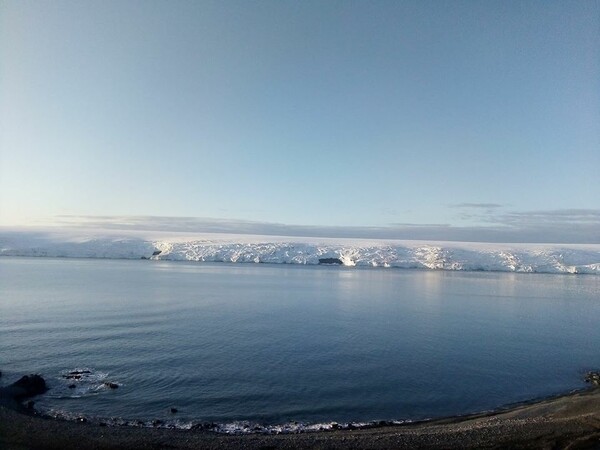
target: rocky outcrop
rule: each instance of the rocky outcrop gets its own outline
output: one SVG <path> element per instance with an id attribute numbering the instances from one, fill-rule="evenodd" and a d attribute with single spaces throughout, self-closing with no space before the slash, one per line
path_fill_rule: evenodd
<path id="1" fill-rule="evenodd" d="M 586 374 L 585 381 L 592 384 L 596 386 L 600 386 L 600 372 L 595 372 L 591 371 Z"/>
<path id="2" fill-rule="evenodd" d="M 68 379 L 81 380 L 82 376 L 91 374 L 91 371 L 87 370 L 77 370 L 67 373 L 69 374 L 63 375 L 63 378 Z"/>
<path id="3" fill-rule="evenodd" d="M 148 260 L 161 254 L 163 252 L 160 250 L 155 250 L 150 257 L 145 256 L 141 256 L 141 259 L 144 260 Z"/>
<path id="4" fill-rule="evenodd" d="M 48 389 L 44 378 L 36 374 L 24 376 L 14 383 L 6 387 L 0 388 L 0 398 L 18 400 L 16 401 L 21 401 L 27 398 L 45 393 Z"/>
<path id="5" fill-rule="evenodd" d="M 319 258 L 319 264 L 339 265 L 341 265 L 344 263 L 338 258 Z"/>

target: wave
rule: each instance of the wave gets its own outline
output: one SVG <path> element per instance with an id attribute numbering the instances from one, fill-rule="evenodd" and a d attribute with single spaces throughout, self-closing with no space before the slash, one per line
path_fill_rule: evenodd
<path id="1" fill-rule="evenodd" d="M 111 236 L 95 237 L 23 233 L 0 233 L 0 256 L 30 256 L 86 258 L 137 259 L 210 262 L 291 264 L 313 265 L 324 264 L 347 266 L 464 271 L 489 271 L 535 273 L 591 274 L 600 275 L 600 245 L 522 244 L 493 244 L 454 242 L 391 241 L 334 239 L 320 240 L 313 238 L 277 238 L 236 235 L 209 235 L 202 239 L 169 239 L 162 240 Z"/>
<path id="2" fill-rule="evenodd" d="M 309 423 L 294 421 L 278 424 L 268 425 L 251 421 L 213 422 L 190 421 L 177 419 L 169 420 L 156 419 L 150 420 L 126 419 L 118 417 L 105 418 L 83 415 L 58 409 L 50 409 L 38 411 L 41 416 L 48 418 L 76 422 L 87 422 L 101 426 L 170 429 L 191 430 L 200 430 L 229 435 L 262 434 L 289 434 L 321 431 L 344 430 L 376 428 L 411 423 L 411 420 L 386 420 L 362 422 L 335 422 Z"/>

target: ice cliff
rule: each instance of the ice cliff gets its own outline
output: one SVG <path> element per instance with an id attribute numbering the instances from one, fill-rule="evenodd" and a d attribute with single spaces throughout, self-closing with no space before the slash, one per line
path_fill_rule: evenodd
<path id="1" fill-rule="evenodd" d="M 139 259 L 210 262 L 294 264 L 318 264 L 335 262 L 341 265 L 392 268 L 467 271 L 491 271 L 545 273 L 600 274 L 600 245 L 534 244 L 509 244 L 446 242 L 400 241 L 301 238 L 239 235 L 221 235 L 171 236 L 161 239 L 144 236 L 117 236 L 75 235 L 67 233 L 34 233 L 14 232 L 0 232 L 0 256 L 86 257 L 91 258 Z"/>

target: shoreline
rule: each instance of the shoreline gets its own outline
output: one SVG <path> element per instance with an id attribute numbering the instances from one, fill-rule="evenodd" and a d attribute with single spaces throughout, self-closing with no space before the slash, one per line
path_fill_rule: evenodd
<path id="1" fill-rule="evenodd" d="M 30 413 L 17 401 L 5 397 L 0 403 L 0 448 L 8 450 L 39 449 L 123 449 L 156 448 L 185 449 L 202 448 L 286 449 L 295 448 L 328 449 L 359 448 L 370 449 L 405 448 L 460 449 L 495 448 L 540 449 L 548 448 L 589 449 L 600 448 L 600 387 L 594 386 L 587 389 L 549 398 L 531 401 L 488 412 L 394 425 L 384 425 L 365 428 L 294 433 L 228 435 L 199 429 L 187 430 L 163 428 L 139 428 L 128 426 L 104 426 L 88 422 L 82 423 L 49 418 Z"/>

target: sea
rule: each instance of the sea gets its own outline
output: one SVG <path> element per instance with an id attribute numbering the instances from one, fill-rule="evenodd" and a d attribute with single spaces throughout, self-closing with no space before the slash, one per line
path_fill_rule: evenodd
<path id="1" fill-rule="evenodd" d="M 406 422 L 492 410 L 520 402 L 547 397 L 585 388 L 584 373 L 600 368 L 600 276 L 590 275 L 539 274 L 362 268 L 339 266 L 61 258 L 1 257 L 0 266 L 0 384 L 9 384 L 25 374 L 39 373 L 46 379 L 50 391 L 34 399 L 37 412 L 53 417 L 118 425 L 191 428 L 202 427 L 225 433 L 281 432 Z"/>

